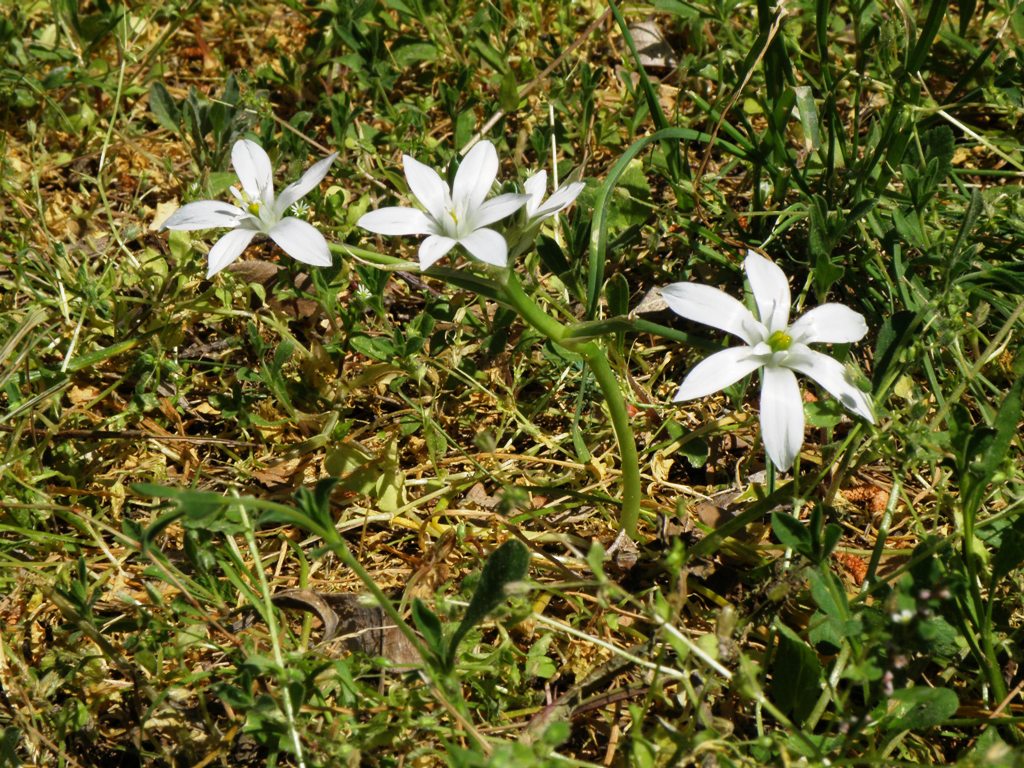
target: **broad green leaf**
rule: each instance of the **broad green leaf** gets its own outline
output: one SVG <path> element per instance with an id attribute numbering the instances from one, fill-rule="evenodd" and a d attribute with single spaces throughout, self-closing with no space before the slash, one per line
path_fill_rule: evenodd
<path id="1" fill-rule="evenodd" d="M 149 97 L 149 103 L 150 109 L 161 126 L 177 134 L 181 129 L 181 119 L 180 110 L 162 82 L 154 81 L 150 88 Z"/>
<path id="2" fill-rule="evenodd" d="M 448 648 L 447 667 L 452 667 L 459 644 L 467 632 L 503 603 L 506 598 L 506 586 L 522 580 L 527 575 L 529 560 L 529 550 L 518 540 L 513 539 L 504 543 L 490 555 L 484 565 L 479 582 L 463 619 L 452 636 Z"/>
<path id="3" fill-rule="evenodd" d="M 841 621 L 849 620 L 849 609 L 846 599 L 846 593 L 830 571 L 808 570 L 808 577 L 811 587 L 811 595 L 818 607 L 827 615 Z M 826 581 L 831 580 L 831 587 Z"/>
<path id="4" fill-rule="evenodd" d="M 887 724 L 887 730 L 919 730 L 932 727 L 940 724 L 954 715 L 958 709 L 959 701 L 955 692 L 946 688 L 932 688 L 924 685 L 895 691 L 890 699 L 888 716 L 892 718 Z"/>
<path id="5" fill-rule="evenodd" d="M 821 691 L 823 670 L 817 654 L 807 643 L 788 627 L 781 623 L 777 623 L 778 645 L 772 667 L 772 683 L 771 688 L 772 698 L 784 712 L 790 715 L 798 722 L 802 721 L 810 714 Z"/>

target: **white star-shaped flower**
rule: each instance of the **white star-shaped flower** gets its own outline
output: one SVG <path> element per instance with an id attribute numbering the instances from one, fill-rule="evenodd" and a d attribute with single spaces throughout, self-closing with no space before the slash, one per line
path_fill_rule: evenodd
<path id="1" fill-rule="evenodd" d="M 790 469 L 802 446 L 804 430 L 803 403 L 795 372 L 812 378 L 850 411 L 874 424 L 871 399 L 852 382 L 845 366 L 829 356 L 813 350 L 807 345 L 815 343 L 851 343 L 860 340 L 868 330 L 862 315 L 836 302 L 814 308 L 789 325 L 790 289 L 784 272 L 769 260 L 750 250 L 743 262 L 758 310 L 758 318 L 740 302 L 717 288 L 697 284 L 677 283 L 664 287 L 661 292 L 670 309 L 685 318 L 729 332 L 748 344 L 715 353 L 690 370 L 674 399 L 680 401 L 702 397 L 728 386 L 756 370 L 761 369 L 760 419 L 766 454 L 781 472 Z"/>
<path id="2" fill-rule="evenodd" d="M 213 276 L 237 259 L 257 234 L 267 235 L 289 255 L 298 261 L 315 266 L 331 266 L 331 257 L 326 240 L 316 228 L 301 219 L 285 215 L 288 209 L 319 184 L 326 175 L 337 154 L 332 154 L 307 169 L 300 179 L 288 186 L 275 197 L 271 162 L 266 152 L 252 140 L 241 139 L 232 146 L 232 162 L 242 187 L 241 191 L 232 186 L 231 191 L 239 206 L 209 199 L 186 204 L 177 210 L 162 224 L 161 229 L 188 230 L 228 227 L 232 229 L 213 245 L 208 255 L 209 263 L 207 277 Z"/>
<path id="3" fill-rule="evenodd" d="M 508 246 L 503 235 L 489 226 L 507 217 L 527 203 L 527 196 L 511 193 L 487 199 L 497 175 L 499 164 L 496 150 L 489 141 L 480 141 L 469 151 L 458 168 L 451 189 L 436 171 L 408 155 L 403 155 L 403 168 L 410 189 L 424 210 L 400 206 L 383 208 L 364 214 L 356 225 L 375 233 L 385 235 L 428 235 L 419 248 L 420 270 L 426 270 L 459 244 L 475 259 L 499 267 L 507 266 Z"/>

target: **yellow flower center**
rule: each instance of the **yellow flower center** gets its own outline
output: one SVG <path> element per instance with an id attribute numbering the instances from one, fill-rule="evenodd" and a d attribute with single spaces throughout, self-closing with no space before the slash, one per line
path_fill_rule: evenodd
<path id="1" fill-rule="evenodd" d="M 792 343 L 792 338 L 784 331 L 779 330 L 771 334 L 767 341 L 773 352 L 780 352 L 788 350 Z"/>
<path id="2" fill-rule="evenodd" d="M 249 213 L 255 216 L 259 216 L 260 204 L 258 201 L 253 201 L 248 204 L 247 209 Z"/>

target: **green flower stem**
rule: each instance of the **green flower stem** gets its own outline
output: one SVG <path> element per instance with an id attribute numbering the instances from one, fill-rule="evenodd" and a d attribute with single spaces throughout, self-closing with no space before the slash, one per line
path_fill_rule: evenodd
<path id="1" fill-rule="evenodd" d="M 604 337 L 610 334 L 634 330 L 633 321 L 629 318 L 622 315 L 605 319 L 579 322 L 566 328 L 566 338 L 578 341 L 587 341 Z"/>
<path id="2" fill-rule="evenodd" d="M 513 308 L 533 327 L 564 348 L 582 356 L 593 374 L 605 398 L 619 450 L 622 476 L 622 505 L 620 515 L 620 526 L 631 538 L 636 539 L 642 491 L 638 453 L 626 406 L 619 383 L 609 363 L 605 350 L 594 341 L 580 343 L 573 338 L 587 338 L 590 333 L 580 333 L 577 326 L 567 327 L 550 316 L 525 292 L 514 273 L 507 271 L 501 277 L 502 299 Z"/>
<path id="3" fill-rule="evenodd" d="M 569 328 L 545 312 L 525 291 L 514 273 L 504 269 L 500 274 L 499 282 L 501 289 L 500 297 L 508 304 L 517 311 L 524 320 L 551 340 L 572 351 L 578 351 L 575 346 L 568 340 Z"/>
<path id="4" fill-rule="evenodd" d="M 355 246 L 341 243 L 329 243 L 328 247 L 330 251 L 344 257 L 352 257 L 372 264 L 379 267 L 405 269 L 418 269 L 417 263 L 413 262 Z"/>
<path id="5" fill-rule="evenodd" d="M 591 369 L 605 397 L 620 453 L 620 464 L 622 475 L 622 506 L 620 516 L 620 526 L 631 538 L 636 539 L 642 489 L 637 448 L 625 402 L 617 379 L 602 348 L 595 342 L 591 342 L 578 349 Z"/>

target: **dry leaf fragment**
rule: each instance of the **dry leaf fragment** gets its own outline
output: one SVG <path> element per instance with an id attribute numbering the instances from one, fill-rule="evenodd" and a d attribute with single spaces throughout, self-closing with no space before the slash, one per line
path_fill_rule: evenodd
<path id="1" fill-rule="evenodd" d="M 264 260 L 253 259 L 231 263 L 225 270 L 249 283 L 258 283 L 266 285 L 273 279 L 282 268 L 277 264 Z"/>
<path id="2" fill-rule="evenodd" d="M 869 511 L 874 514 L 878 514 L 885 511 L 888 503 L 888 492 L 877 486 L 866 484 L 842 490 L 841 493 L 849 501 L 866 506 Z"/>
<path id="3" fill-rule="evenodd" d="M 668 310 L 668 304 L 662 296 L 659 288 L 656 287 L 651 289 L 645 294 L 637 305 L 629 315 L 635 317 L 636 315 L 662 312 Z"/>
<path id="4" fill-rule="evenodd" d="M 655 452 L 650 462 L 650 466 L 651 472 L 654 478 L 659 481 L 664 481 L 668 480 L 671 469 L 674 463 L 674 459 L 667 457 L 664 451 L 659 450 Z"/>
<path id="5" fill-rule="evenodd" d="M 653 18 L 628 25 L 629 31 L 636 47 L 640 64 L 646 69 L 674 69 L 678 64 L 678 59 L 672 47 L 667 43 L 659 25 Z"/>
<path id="6" fill-rule="evenodd" d="M 347 650 L 385 658 L 398 667 L 414 666 L 420 664 L 420 658 L 414 646 L 378 606 L 366 604 L 361 596 L 350 593 L 325 593 L 302 589 L 290 589 L 277 592 L 271 598 L 275 605 L 282 609 L 294 609 L 310 613 L 319 618 L 323 627 L 323 643 L 338 639 L 344 640 Z M 235 631 L 247 625 L 244 620 L 230 627 Z"/>
<path id="7" fill-rule="evenodd" d="M 164 221 L 181 206 L 176 198 L 164 202 L 158 203 L 155 210 L 152 221 L 149 226 L 149 231 L 155 232 L 159 231 Z"/>
<path id="8" fill-rule="evenodd" d="M 76 406 L 91 402 L 99 396 L 100 392 L 99 388 L 89 385 L 79 386 L 74 384 L 68 391 L 68 398 L 71 404 Z"/>
<path id="9" fill-rule="evenodd" d="M 867 576 L 868 567 L 863 558 L 851 554 L 839 552 L 835 552 L 832 557 L 836 562 L 853 580 L 856 586 L 861 586 L 864 582 Z"/>
<path id="10" fill-rule="evenodd" d="M 496 508 L 500 503 L 500 499 L 487 493 L 485 486 L 480 481 L 471 487 L 467 492 L 465 497 L 465 501 L 476 505 L 483 509 L 489 510 Z"/>
<path id="11" fill-rule="evenodd" d="M 292 484 L 296 476 L 302 473 L 311 458 L 307 456 L 280 461 L 267 468 L 253 471 L 252 476 L 262 484 L 269 488 Z"/>

